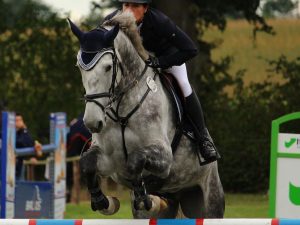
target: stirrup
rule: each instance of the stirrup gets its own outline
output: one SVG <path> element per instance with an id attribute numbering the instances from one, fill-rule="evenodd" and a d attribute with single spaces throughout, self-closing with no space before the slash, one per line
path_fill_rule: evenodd
<path id="1" fill-rule="evenodd" d="M 206 135 L 205 135 L 200 139 L 202 139 L 199 144 L 200 152 L 201 157 L 198 156 L 201 167 L 203 165 L 206 165 L 215 161 L 221 158 L 214 144 L 212 139 L 209 134 L 207 128 L 206 131 Z M 210 155 L 207 154 L 212 154 Z M 209 148 L 211 149 L 208 149 Z"/>

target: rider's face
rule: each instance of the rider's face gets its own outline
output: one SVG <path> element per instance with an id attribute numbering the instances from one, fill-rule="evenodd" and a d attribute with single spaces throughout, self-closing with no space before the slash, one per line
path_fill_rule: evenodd
<path id="1" fill-rule="evenodd" d="M 148 7 L 148 5 L 136 3 L 123 3 L 123 11 L 124 11 L 128 10 L 132 12 L 136 20 L 136 22 L 141 22 L 143 19 L 144 15 L 147 11 Z"/>

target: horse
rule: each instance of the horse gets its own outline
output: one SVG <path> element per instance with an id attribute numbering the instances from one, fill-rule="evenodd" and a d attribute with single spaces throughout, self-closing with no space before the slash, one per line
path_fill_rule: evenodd
<path id="1" fill-rule="evenodd" d="M 171 144 L 176 128 L 176 116 L 169 96 L 162 84 L 159 70 L 149 67 L 144 61 L 150 56 L 143 46 L 134 17 L 131 13 L 120 13 L 100 27 L 87 32 L 81 31 L 73 22 L 68 19 L 71 30 L 80 42 L 80 49 L 77 56 L 77 64 L 81 72 L 83 85 L 86 93 L 84 97 L 85 101 L 84 124 L 92 133 L 92 147 L 82 155 L 80 162 L 83 173 L 87 180 L 87 186 L 91 196 L 91 210 L 97 210 L 106 215 L 111 215 L 118 211 L 120 204 L 115 197 L 105 196 L 100 187 L 101 177 L 110 177 L 117 183 L 127 187 L 131 190 L 131 206 L 134 218 L 174 218 L 181 213 L 187 218 L 223 218 L 225 205 L 223 188 L 219 177 L 217 161 L 200 167 L 195 151 L 197 144 L 185 136 L 182 137 L 175 153 L 172 152 Z"/>

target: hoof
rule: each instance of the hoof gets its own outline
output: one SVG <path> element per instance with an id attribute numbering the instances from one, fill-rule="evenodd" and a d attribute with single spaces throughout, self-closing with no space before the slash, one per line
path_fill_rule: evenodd
<path id="1" fill-rule="evenodd" d="M 151 195 L 149 195 L 150 200 L 151 198 L 152 204 L 152 209 L 151 207 L 150 212 L 157 213 L 159 213 L 163 211 L 168 208 L 168 202 L 164 199 L 157 196 Z"/>
<path id="2" fill-rule="evenodd" d="M 138 203 L 135 199 L 134 202 L 134 206 L 135 210 L 146 210 L 150 212 L 151 213 L 157 214 L 162 212 L 168 208 L 168 201 L 163 198 L 157 197 L 159 196 L 149 195 L 147 199 Z"/>
<path id="3" fill-rule="evenodd" d="M 145 210 L 150 211 L 150 210 L 152 207 L 152 201 L 148 198 L 142 201 L 140 201 L 134 200 L 133 205 L 135 210 Z"/>
<path id="4" fill-rule="evenodd" d="M 118 211 L 120 207 L 120 203 L 118 199 L 114 197 L 107 196 L 107 198 L 109 202 L 109 207 L 107 209 L 99 210 L 100 213 L 106 215 L 112 215 L 118 212 Z"/>
<path id="5" fill-rule="evenodd" d="M 136 200 L 135 199 L 133 203 L 134 205 L 134 209 L 137 210 L 145 210 L 149 211 L 151 210 L 153 206 L 153 202 L 150 197 L 151 196 L 147 196 L 144 200 L 139 200 L 141 201 Z"/>

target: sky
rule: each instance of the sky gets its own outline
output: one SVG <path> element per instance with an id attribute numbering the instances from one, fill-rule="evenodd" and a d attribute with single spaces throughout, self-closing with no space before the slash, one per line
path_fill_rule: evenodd
<path id="1" fill-rule="evenodd" d="M 78 20 L 82 17 L 87 15 L 90 11 L 91 3 L 93 0 L 41 0 L 45 3 L 50 6 L 57 11 L 64 13 L 69 12 L 71 12 L 70 16 L 72 20 Z"/>

